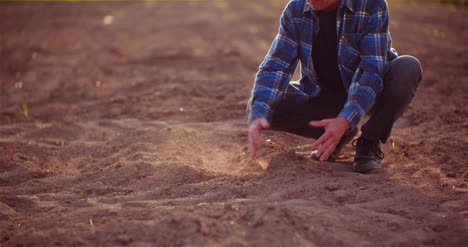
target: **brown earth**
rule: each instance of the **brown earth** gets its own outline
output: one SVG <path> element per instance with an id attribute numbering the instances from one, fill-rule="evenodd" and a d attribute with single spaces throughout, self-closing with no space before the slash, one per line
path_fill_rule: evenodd
<path id="1" fill-rule="evenodd" d="M 467 153 L 468 85 L 468 20 L 465 8 L 390 1 L 394 45 L 400 54 L 410 54 L 419 58 L 423 65 L 425 76 L 415 100 L 396 126 L 390 143 L 383 146 L 386 154 L 383 172 L 366 175 L 351 173 L 352 147 L 347 147 L 345 155 L 337 163 L 317 162 L 308 159 L 312 140 L 278 132 L 265 132 L 259 160 L 253 161 L 248 158 L 245 107 L 257 68 L 276 33 L 279 15 L 287 1 L 218 1 L 87 3 L 0 3 L 0 246 L 308 246 L 465 246 L 468 241 Z M 24 117 L 23 103 L 27 104 L 29 118 Z"/>

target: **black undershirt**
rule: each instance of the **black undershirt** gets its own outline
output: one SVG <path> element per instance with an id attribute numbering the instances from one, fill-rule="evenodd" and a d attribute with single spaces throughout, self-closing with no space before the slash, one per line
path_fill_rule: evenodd
<path id="1" fill-rule="evenodd" d="M 333 11 L 317 11 L 319 18 L 319 31 L 318 35 L 313 42 L 313 49 L 312 56 L 314 67 L 318 77 L 318 83 L 322 90 L 322 91 L 335 92 L 345 91 L 338 67 L 337 54 L 338 54 L 337 37 L 336 29 L 337 30 L 336 22 L 337 10 Z"/>

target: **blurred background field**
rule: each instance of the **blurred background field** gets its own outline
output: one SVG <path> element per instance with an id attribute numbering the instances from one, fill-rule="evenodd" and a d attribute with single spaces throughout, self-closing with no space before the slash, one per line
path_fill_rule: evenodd
<path id="1" fill-rule="evenodd" d="M 391 140 L 383 147 L 386 154 L 383 172 L 369 175 L 351 173 L 352 148 L 348 147 L 338 163 L 318 163 L 307 158 L 312 141 L 284 133 L 266 132 L 257 162 L 248 158 L 245 108 L 257 69 L 276 34 L 279 16 L 287 0 L 233 1 L 199 1 L 0 2 L 0 188 L 0 246 L 49 246 L 53 245 L 120 246 L 339 246 L 345 245 L 418 246 L 463 246 L 468 240 L 467 164 L 468 70 L 468 20 L 464 1 L 389 1 L 393 44 L 399 53 L 416 56 L 422 63 L 425 76 L 413 103 L 397 124 Z"/>

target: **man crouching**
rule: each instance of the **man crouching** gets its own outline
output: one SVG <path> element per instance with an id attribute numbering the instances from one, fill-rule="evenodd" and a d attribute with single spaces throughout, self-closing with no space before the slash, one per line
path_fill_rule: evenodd
<path id="1" fill-rule="evenodd" d="M 393 125 L 412 101 L 419 83 L 422 79 L 422 69 L 418 60 L 410 56 L 399 56 L 391 46 L 388 6 L 385 0 L 291 0 L 281 16 L 279 31 L 257 74 L 248 108 L 249 114 L 249 145 L 252 158 L 256 158 L 256 151 L 260 146 L 261 131 L 268 128 L 288 132 L 302 136 L 316 139 L 311 156 L 312 159 L 333 161 L 338 157 L 343 147 L 353 139 L 357 132 L 357 125 L 366 113 L 370 114 L 370 118 L 361 128 L 362 135 L 356 140 L 356 151 L 352 169 L 363 174 L 382 167 L 381 162 L 384 156 L 380 148 L 380 142 L 385 143 L 390 136 Z M 290 81 L 299 61 L 301 66 L 301 81 Z"/>

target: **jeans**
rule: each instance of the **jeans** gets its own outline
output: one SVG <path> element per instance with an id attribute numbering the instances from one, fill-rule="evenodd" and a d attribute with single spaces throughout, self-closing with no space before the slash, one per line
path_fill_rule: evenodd
<path id="1" fill-rule="evenodd" d="M 390 135 L 394 124 L 397 120 L 407 108 L 415 95 L 418 86 L 423 74 L 420 62 L 415 58 L 411 56 L 401 56 L 391 61 L 386 64 L 384 71 L 383 84 L 384 82 L 383 91 L 377 96 L 374 104 L 367 114 L 370 114 L 370 119 L 361 127 L 362 137 L 371 140 L 379 140 L 385 144 Z M 294 102 L 282 101 L 279 105 L 273 112 L 271 127 L 275 130 L 285 131 L 302 136 L 316 139 L 320 137 L 324 132 L 323 128 L 310 127 L 308 123 L 313 120 L 320 120 L 328 118 L 335 118 L 342 109 L 347 99 L 347 93 L 344 91 L 333 92 L 322 91 L 317 97 L 313 98 L 309 101 L 300 103 Z"/>

